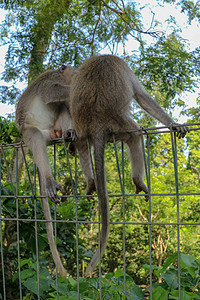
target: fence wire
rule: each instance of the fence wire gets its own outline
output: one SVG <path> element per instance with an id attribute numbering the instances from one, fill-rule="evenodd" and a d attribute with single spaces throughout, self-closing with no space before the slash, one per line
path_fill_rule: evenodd
<path id="1" fill-rule="evenodd" d="M 33 158 L 25 152 L 26 147 L 22 142 L 10 144 L 1 144 L 0 155 L 0 246 L 1 253 L 0 256 L 0 294 L 4 300 L 9 299 L 30 299 L 25 297 L 22 276 L 23 274 L 21 260 L 25 258 L 22 255 L 20 246 L 21 242 L 20 231 L 24 224 L 29 224 L 34 223 L 35 247 L 34 257 L 36 262 L 36 270 L 37 276 L 36 283 L 37 297 L 32 299 L 40 299 L 41 289 L 40 283 L 42 274 L 40 274 L 40 237 L 38 233 L 41 225 L 47 222 L 52 222 L 54 230 L 55 240 L 63 239 L 63 235 L 59 236 L 59 230 L 56 228 L 61 224 L 69 225 L 74 223 L 75 229 L 75 244 L 76 268 L 77 296 L 73 299 L 80 299 L 80 282 L 81 274 L 84 274 L 80 268 L 80 261 L 83 259 L 80 257 L 80 226 L 98 226 L 98 240 L 100 244 L 100 211 L 98 203 L 98 216 L 97 220 L 85 220 L 79 217 L 79 201 L 87 201 L 87 196 L 79 192 L 80 181 L 79 178 L 80 170 L 79 161 L 76 154 L 75 159 L 71 159 L 68 154 L 67 145 L 62 139 L 55 139 L 52 148 L 50 155 L 54 157 L 50 165 L 54 171 L 54 179 L 59 178 L 65 174 L 69 177 L 68 190 L 62 198 L 64 203 L 68 199 L 74 199 L 75 205 L 75 216 L 73 219 L 67 218 L 66 219 L 58 217 L 57 206 L 54 206 L 54 212 L 51 221 L 45 220 L 39 212 L 41 208 L 39 203 L 42 196 L 40 194 L 36 167 L 32 165 Z M 144 139 L 143 146 L 146 180 L 149 192 L 148 213 L 148 220 L 139 221 L 127 220 L 126 215 L 126 200 L 144 199 L 144 194 L 126 193 L 126 161 L 124 144 L 115 143 L 115 137 L 113 137 L 113 144 L 112 156 L 115 156 L 116 165 L 116 170 L 118 174 L 119 192 L 113 193 L 108 193 L 109 199 L 118 198 L 122 199 L 122 220 L 110 221 L 110 225 L 115 226 L 121 225 L 122 229 L 123 275 L 124 295 L 121 299 L 130 299 L 127 295 L 127 288 L 126 275 L 127 271 L 126 262 L 127 253 L 126 244 L 126 230 L 127 226 L 148 226 L 148 238 L 149 262 L 149 271 L 148 290 L 144 299 L 152 299 L 153 281 L 153 249 L 152 245 L 153 239 L 152 231 L 155 226 L 176 226 L 176 231 L 177 237 L 176 244 L 178 256 L 177 264 L 178 266 L 178 278 L 179 300 L 181 300 L 181 274 L 180 259 L 181 251 L 180 226 L 188 226 L 192 231 L 192 226 L 200 226 L 200 221 L 185 222 L 180 217 L 180 198 L 184 196 L 199 196 L 200 192 L 188 191 L 179 188 L 180 182 L 178 169 L 179 165 L 177 146 L 178 143 L 175 132 L 169 130 L 163 126 L 162 127 L 141 129 Z M 175 185 L 175 190 L 170 192 L 152 192 L 152 177 L 153 175 L 151 159 L 152 155 L 151 144 L 152 138 L 157 138 L 162 134 L 167 134 L 170 138 L 171 158 L 174 170 L 173 174 Z M 9 271 L 5 262 L 9 247 L 6 243 L 5 234 L 7 223 L 12 227 L 16 223 L 16 232 L 12 240 L 12 247 L 16 247 L 17 251 L 17 264 L 15 269 L 18 274 L 17 298 L 13 298 L 9 293 L 10 286 L 7 283 L 7 275 Z M 162 221 L 157 222 L 152 219 L 152 212 L 153 206 L 152 199 L 155 197 L 165 197 L 167 196 L 176 198 L 176 221 Z M 104 288 L 102 280 L 102 270 L 101 263 L 104 259 L 103 256 L 100 260 L 99 269 L 96 273 L 99 278 L 99 295 L 97 299 L 103 299 L 102 292 Z M 27 203 L 27 208 L 32 202 L 34 207 L 34 213 L 32 216 L 19 213 L 22 203 Z M 57 167 L 58 157 L 61 151 L 66 158 L 64 165 L 67 169 L 61 172 Z M 59 299 L 59 274 L 54 275 L 55 282 L 56 294 L 53 299 Z M 200 123 L 189 124 L 190 132 L 194 131 L 194 133 L 200 130 Z M 20 185 L 22 181 L 26 181 L 26 192 L 22 192 Z M 12 210 L 9 203 L 10 200 L 15 201 L 16 211 Z M 23 156 L 24 167 L 19 166 L 19 155 Z M 96 193 L 91 201 L 91 205 L 98 201 Z M 113 239 L 110 233 L 109 239 Z M 181 150 L 187 153 L 188 150 Z M 16 263 L 13 257 L 13 264 Z"/>

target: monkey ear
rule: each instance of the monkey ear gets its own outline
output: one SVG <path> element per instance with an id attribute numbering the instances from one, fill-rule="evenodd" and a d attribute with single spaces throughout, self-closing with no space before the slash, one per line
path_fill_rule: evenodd
<path id="1" fill-rule="evenodd" d="M 66 65 L 62 65 L 59 70 L 60 70 L 60 71 L 62 74 L 67 67 Z"/>

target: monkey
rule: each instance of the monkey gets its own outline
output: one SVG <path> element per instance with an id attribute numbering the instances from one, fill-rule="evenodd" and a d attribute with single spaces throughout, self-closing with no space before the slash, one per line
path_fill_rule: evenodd
<path id="1" fill-rule="evenodd" d="M 62 191 L 62 187 L 54 180 L 50 168 L 46 149 L 46 145 L 52 138 L 59 138 L 63 135 L 67 134 L 66 131 L 70 125 L 70 118 L 67 106 L 67 100 L 69 97 L 71 78 L 75 72 L 72 66 L 63 66 L 57 70 L 49 70 L 45 72 L 38 77 L 31 83 L 28 86 L 21 96 L 18 101 L 16 112 L 16 122 L 23 137 L 24 142 L 33 153 L 34 159 L 42 178 L 45 178 L 45 182 L 47 195 L 54 203 L 58 202 L 57 197 L 57 190 Z"/>
<path id="2" fill-rule="evenodd" d="M 69 98 L 71 81 L 77 69 L 68 65 L 63 65 L 57 70 L 49 70 L 40 75 L 36 80 L 29 84 L 27 88 L 19 98 L 16 111 L 16 122 L 23 137 L 24 142 L 33 153 L 34 160 L 41 174 L 41 177 L 45 179 L 45 181 L 47 196 L 55 203 L 59 202 L 57 196 L 57 190 L 63 191 L 62 187 L 54 180 L 50 168 L 46 148 L 46 144 L 54 138 L 61 138 L 62 136 L 68 139 L 76 140 L 75 133 L 73 130 L 69 130 L 71 127 L 71 118 L 69 112 Z M 83 166 L 85 164 L 84 160 L 87 159 L 87 147 L 86 147 L 78 142 L 74 144 L 79 151 L 80 159 Z M 86 181 L 92 181 L 93 177 L 92 172 L 89 167 L 85 172 Z M 91 184 L 88 184 L 87 189 L 88 196 L 92 192 L 90 188 Z M 82 150 L 84 147 L 84 154 Z"/>
<path id="3" fill-rule="evenodd" d="M 90 156 L 87 141 L 80 142 L 76 142 L 76 136 L 74 130 L 70 130 L 71 126 L 71 118 L 69 112 L 69 105 L 70 85 L 73 77 L 77 69 L 68 65 L 62 65 L 58 70 L 48 70 L 31 82 L 19 98 L 16 110 L 16 122 L 22 135 L 26 146 L 32 151 L 35 163 L 38 169 L 40 190 L 43 197 L 41 198 L 44 215 L 46 220 L 51 221 L 51 215 L 47 197 L 55 203 L 59 203 L 57 192 L 59 190 L 63 193 L 65 192 L 58 182 L 53 178 L 50 167 L 46 147 L 49 142 L 53 139 L 61 137 L 72 140 L 79 153 L 81 165 L 84 169 L 84 173 L 87 183 L 87 188 L 86 192 L 89 196 L 95 189 L 93 174 L 90 162 Z M 66 271 L 63 266 L 55 244 L 52 222 L 46 222 L 47 231 L 50 248 L 57 268 L 61 276 L 66 276 Z"/>
<path id="4" fill-rule="evenodd" d="M 101 227 L 100 250 L 96 251 L 89 264 L 86 271 L 86 276 L 91 275 L 100 258 L 104 253 L 107 243 L 109 231 L 109 207 L 105 176 L 104 153 L 105 143 L 110 139 L 110 135 L 115 134 L 117 140 L 123 141 L 127 144 L 129 149 L 132 168 L 132 178 L 136 188 L 136 194 L 144 190 L 145 194 L 148 201 L 148 189 L 143 180 L 144 174 L 144 162 L 142 146 L 142 135 L 139 125 L 130 117 L 130 108 L 131 100 L 135 99 L 139 106 L 159 121 L 176 131 L 179 138 L 183 138 L 189 130 L 187 126 L 176 123 L 171 118 L 147 92 L 134 74 L 125 62 L 119 57 L 112 55 L 100 55 L 91 57 L 82 64 L 73 79 L 70 92 L 70 111 L 73 127 L 80 142 L 88 138 L 94 149 L 94 157 L 96 178 L 97 192 L 100 204 L 101 216 Z M 127 132 L 133 129 L 137 130 L 137 132 Z"/>

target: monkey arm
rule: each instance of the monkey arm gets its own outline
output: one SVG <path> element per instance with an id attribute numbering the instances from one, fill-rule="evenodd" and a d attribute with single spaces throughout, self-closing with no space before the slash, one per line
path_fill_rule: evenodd
<path id="1" fill-rule="evenodd" d="M 145 90 L 136 77 L 135 77 L 133 81 L 134 97 L 140 106 L 153 117 L 169 128 L 171 128 L 178 132 L 177 133 L 178 138 L 183 138 L 189 130 L 187 126 L 176 123 L 161 107 Z"/>
<path id="2" fill-rule="evenodd" d="M 49 163 L 46 147 L 46 139 L 38 129 L 34 127 L 28 127 L 30 128 L 25 128 L 23 134 L 23 138 L 25 143 L 32 152 L 33 153 L 34 161 L 38 168 L 41 176 L 44 179 L 46 191 L 46 195 L 55 203 L 59 202 L 58 199 L 57 195 L 57 191 L 60 190 L 63 194 L 63 190 L 62 188 L 54 179 L 52 175 Z"/>
<path id="3" fill-rule="evenodd" d="M 40 92 L 41 97 L 45 104 L 48 104 L 54 102 L 64 102 L 69 103 L 70 90 L 70 86 L 69 85 L 65 85 L 58 83 L 53 83 L 49 86 L 46 87 L 48 88 L 43 88 Z"/>
<path id="4" fill-rule="evenodd" d="M 170 126 L 171 123 L 174 123 L 173 119 L 163 110 L 160 106 L 143 88 L 141 89 L 136 91 L 134 97 L 138 103 L 141 107 L 143 109 L 147 112 L 153 117 L 159 121 L 167 126 Z"/>

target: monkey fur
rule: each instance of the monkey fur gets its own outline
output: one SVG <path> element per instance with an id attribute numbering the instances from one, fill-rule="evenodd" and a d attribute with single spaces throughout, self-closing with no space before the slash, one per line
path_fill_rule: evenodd
<path id="1" fill-rule="evenodd" d="M 47 196 L 55 203 L 58 203 L 57 190 L 64 192 L 61 186 L 53 178 L 50 167 L 47 153 L 46 146 L 51 139 L 63 137 L 67 139 L 71 136 L 73 140 L 76 140 L 73 130 L 68 131 L 71 127 L 71 118 L 69 112 L 69 105 L 70 85 L 73 77 L 77 70 L 69 65 L 62 65 L 59 69 L 46 71 L 33 81 L 28 86 L 19 99 L 16 111 L 16 122 L 23 136 L 24 141 L 33 154 L 34 160 L 38 168 L 40 188 L 42 198 L 42 205 L 45 219 L 51 221 L 51 216 Z M 81 164 L 84 169 L 84 173 L 87 183 L 87 190 L 86 192 L 89 196 L 95 189 L 93 174 L 90 163 L 90 157 L 86 140 L 81 143 L 77 140 L 75 146 L 79 152 L 80 160 Z M 57 268 L 61 276 L 66 276 L 66 271 L 63 266 L 54 240 L 52 222 L 46 222 L 47 231 L 50 248 Z"/>
<path id="2" fill-rule="evenodd" d="M 101 212 L 101 223 L 100 256 L 98 248 L 86 270 L 86 276 L 91 275 L 100 258 L 103 254 L 107 244 L 109 229 L 109 209 L 105 175 L 104 158 L 104 148 L 110 134 L 115 134 L 117 140 L 122 140 L 128 145 L 132 167 L 132 177 L 133 181 L 136 186 L 136 193 L 143 191 L 148 194 L 148 188 L 143 181 L 144 173 L 144 163 L 142 145 L 142 138 L 140 128 L 136 122 L 130 117 L 130 110 L 131 100 L 134 98 L 141 107 L 153 117 L 167 126 L 172 128 L 177 131 L 177 136 L 182 139 L 189 130 L 186 126 L 180 126 L 171 119 L 171 118 L 149 94 L 145 90 L 134 74 L 123 60 L 113 55 L 99 55 L 87 59 L 79 69 L 72 82 L 70 93 L 70 110 L 73 126 L 76 132 L 79 141 L 83 141 L 89 138 L 94 148 L 95 169 L 97 185 L 97 191 L 99 199 Z M 133 129 L 139 130 L 136 132 L 126 132 Z M 150 197 L 146 195 L 146 200 Z"/>

